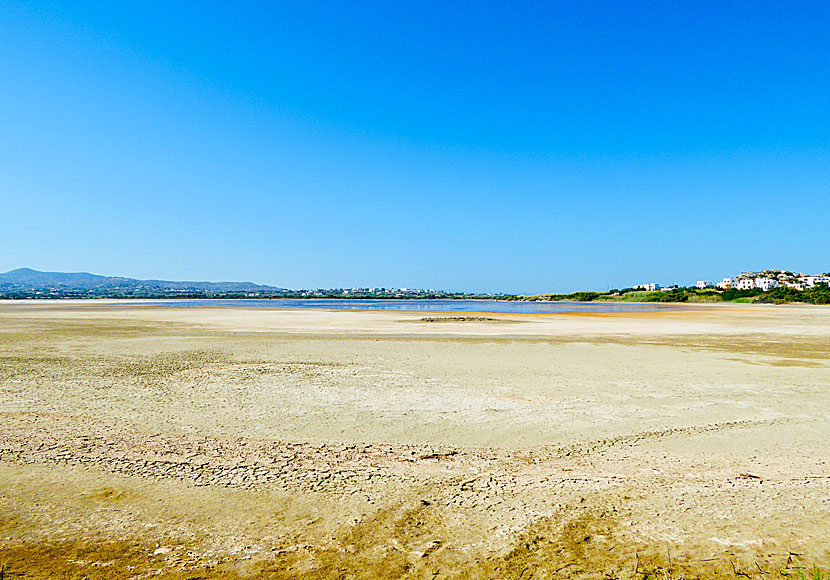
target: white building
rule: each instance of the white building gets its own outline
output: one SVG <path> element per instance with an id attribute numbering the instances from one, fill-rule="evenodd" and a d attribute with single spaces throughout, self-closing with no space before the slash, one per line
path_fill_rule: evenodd
<path id="1" fill-rule="evenodd" d="M 826 276 L 808 276 L 800 279 L 807 286 L 812 287 L 818 284 L 830 284 L 830 277 Z"/>
<path id="2" fill-rule="evenodd" d="M 655 291 L 661 287 L 658 284 L 654 283 L 645 283 L 647 284 L 643 284 L 636 286 L 635 285 L 635 290 L 642 289 L 640 290 L 651 291 Z"/>
<path id="3" fill-rule="evenodd" d="M 777 281 L 770 278 L 764 277 L 757 277 L 754 281 L 755 287 L 761 289 L 765 291 L 769 291 L 770 289 L 778 286 Z"/>
<path id="4" fill-rule="evenodd" d="M 696 284 L 697 288 L 702 289 L 713 286 L 713 284 L 711 281 L 699 280 Z"/>
<path id="5" fill-rule="evenodd" d="M 734 287 L 740 290 L 750 290 L 755 288 L 755 280 L 751 278 L 740 278 L 733 282 L 733 287 Z"/>
<path id="6" fill-rule="evenodd" d="M 718 289 L 726 290 L 732 287 L 733 282 L 733 278 L 723 278 L 723 280 L 717 284 Z"/>

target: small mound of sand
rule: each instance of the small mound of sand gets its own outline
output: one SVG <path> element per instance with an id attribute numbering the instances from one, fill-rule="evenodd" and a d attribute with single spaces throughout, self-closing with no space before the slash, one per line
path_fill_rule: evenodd
<path id="1" fill-rule="evenodd" d="M 451 316 L 449 317 L 425 317 L 420 319 L 421 322 L 468 322 L 491 321 L 497 321 L 500 319 L 478 316 Z"/>

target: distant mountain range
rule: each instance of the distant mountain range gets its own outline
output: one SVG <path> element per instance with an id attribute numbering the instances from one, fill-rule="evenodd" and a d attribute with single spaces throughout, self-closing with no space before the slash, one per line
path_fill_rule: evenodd
<path id="1" fill-rule="evenodd" d="M 112 290 L 130 291 L 146 289 L 155 289 L 167 291 L 247 292 L 279 292 L 285 289 L 264 285 L 260 285 L 249 282 L 215 282 L 193 281 L 142 280 L 123 277 L 104 276 L 83 272 L 72 273 L 60 272 L 44 272 L 26 268 L 21 268 L 0 274 L 0 287 L 31 290 L 65 290 L 69 289 L 85 291 Z"/>

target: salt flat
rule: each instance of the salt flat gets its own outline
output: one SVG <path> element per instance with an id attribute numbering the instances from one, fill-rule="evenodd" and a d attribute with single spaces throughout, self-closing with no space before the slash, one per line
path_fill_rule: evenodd
<path id="1" fill-rule="evenodd" d="M 670 312 L 528 315 L 487 313 L 460 320 L 453 314 L 140 306 L 114 302 L 0 302 L 0 565 L 36 576 L 55 569 L 70 576 L 130 577 L 196 571 L 205 577 L 483 577 L 640 577 L 644 575 L 779 575 L 798 566 L 830 564 L 830 422 L 830 307 L 710 305 Z"/>

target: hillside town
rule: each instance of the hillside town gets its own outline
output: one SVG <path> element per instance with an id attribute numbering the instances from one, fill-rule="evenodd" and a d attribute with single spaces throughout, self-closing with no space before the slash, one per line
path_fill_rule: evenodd
<path id="1" fill-rule="evenodd" d="M 830 272 L 818 275 L 811 275 L 803 273 L 795 273 L 785 270 L 764 270 L 760 272 L 744 272 L 734 277 L 724 278 L 716 284 L 707 280 L 697 280 L 696 285 L 697 289 L 715 288 L 722 290 L 748 290 L 759 289 L 765 292 L 778 287 L 787 287 L 798 291 L 802 291 L 820 284 L 830 285 Z M 654 291 L 662 291 L 667 292 L 678 289 L 677 285 L 663 287 L 655 283 L 644 283 L 634 287 L 635 290 Z"/>
<path id="2" fill-rule="evenodd" d="M 765 291 L 781 286 L 788 287 L 800 291 L 822 284 L 826 285 L 830 284 L 830 274 L 812 275 L 801 273 L 796 274 L 788 271 L 780 270 L 766 270 L 760 273 L 752 272 L 745 272 L 733 278 L 725 278 L 717 284 L 718 289 L 725 290 L 733 288 L 749 290 L 755 288 L 759 288 Z"/>
<path id="3" fill-rule="evenodd" d="M 733 278 L 725 278 L 716 285 L 722 290 L 733 288 L 740 290 L 751 290 L 758 287 L 765 292 L 772 289 L 781 286 L 801 291 L 819 284 L 830 284 L 830 274 L 810 275 L 802 273 L 795 274 L 786 270 L 765 270 L 761 272 L 745 272 Z"/>

